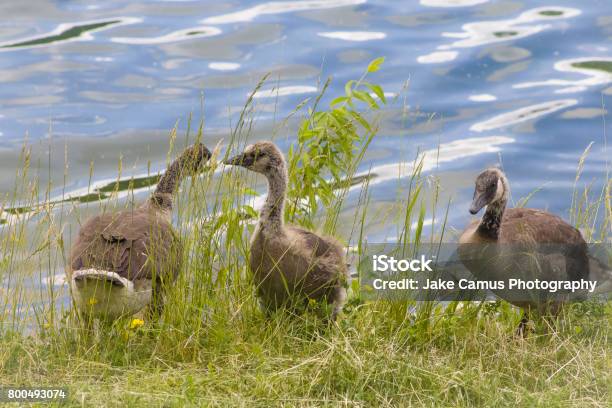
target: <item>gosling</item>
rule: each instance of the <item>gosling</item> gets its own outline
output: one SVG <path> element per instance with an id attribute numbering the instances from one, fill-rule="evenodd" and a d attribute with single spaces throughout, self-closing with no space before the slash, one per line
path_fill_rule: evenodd
<path id="1" fill-rule="evenodd" d="M 159 315 L 163 307 L 163 295 L 166 287 L 175 280 L 182 267 L 182 244 L 171 223 L 173 206 L 173 198 L 183 178 L 201 170 L 212 154 L 202 143 L 187 148 L 168 168 L 150 198 L 139 207 L 113 214 L 103 214 L 92 217 L 82 225 L 71 251 L 69 267 L 67 271 L 75 306 L 89 323 L 92 319 L 113 320 L 138 313 L 146 307 L 150 317 Z"/>
<path id="2" fill-rule="evenodd" d="M 589 279 L 590 260 L 587 245 L 580 232 L 559 217 L 547 212 L 535 209 L 521 208 L 506 209 L 510 192 L 508 179 L 500 169 L 490 167 L 477 176 L 472 203 L 469 212 L 476 215 L 482 208 L 487 207 L 482 219 L 473 221 L 464 231 L 460 238 L 459 254 L 463 263 L 477 278 L 485 280 L 506 280 L 510 278 L 529 280 L 539 279 L 544 281 L 563 280 L 576 281 Z M 496 295 L 523 309 L 525 313 L 518 331 L 524 333 L 528 312 L 533 309 L 543 313 L 557 314 L 562 306 L 568 299 L 561 296 L 537 292 L 527 294 L 504 290 L 496 290 Z"/>
<path id="3" fill-rule="evenodd" d="M 247 147 L 243 153 L 224 161 L 225 164 L 240 166 L 263 175 L 268 179 L 268 195 L 259 215 L 258 223 L 251 240 L 249 264 L 258 296 L 262 307 L 268 314 L 280 308 L 295 311 L 313 301 L 320 302 L 331 307 L 331 317 L 333 321 L 341 310 L 346 298 L 346 288 L 348 284 L 349 276 L 342 246 L 332 238 L 323 237 L 307 230 L 284 223 L 284 206 L 288 181 L 287 168 L 283 154 L 272 142 L 262 141 Z"/>

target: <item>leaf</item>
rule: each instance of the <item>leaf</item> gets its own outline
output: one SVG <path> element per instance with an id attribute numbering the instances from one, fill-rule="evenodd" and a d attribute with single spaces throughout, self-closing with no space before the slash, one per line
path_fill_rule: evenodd
<path id="1" fill-rule="evenodd" d="M 352 279 L 350 284 L 351 286 L 352 291 L 356 294 L 359 293 L 360 289 L 360 281 L 357 279 Z M 366 286 L 368 285 L 364 285 L 364 287 Z"/>
<path id="2" fill-rule="evenodd" d="M 345 85 L 345 91 L 346 97 L 350 98 L 352 97 L 352 93 L 353 85 L 355 81 L 353 80 L 349 80 Z"/>
<path id="3" fill-rule="evenodd" d="M 333 109 L 333 107 L 342 103 L 346 102 L 349 98 L 345 96 L 340 96 L 331 101 L 330 105 Z"/>
<path id="4" fill-rule="evenodd" d="M 300 136 L 299 140 L 301 143 L 305 142 L 310 139 L 315 135 L 315 132 L 311 131 L 306 131 L 300 132 Z"/>
<path id="5" fill-rule="evenodd" d="M 339 128 L 344 128 L 347 124 L 348 117 L 347 119 L 346 114 L 344 111 L 336 110 L 334 110 L 330 116 L 330 121 L 331 121 Z"/>
<path id="6" fill-rule="evenodd" d="M 258 213 L 254 208 L 249 205 L 244 205 L 243 208 L 244 212 L 252 218 L 257 218 L 259 214 Z"/>
<path id="7" fill-rule="evenodd" d="M 367 72 L 371 73 L 373 72 L 377 72 L 380 68 L 380 67 L 385 60 L 385 57 L 379 57 L 370 62 L 370 63 L 367 68 Z"/>
<path id="8" fill-rule="evenodd" d="M 420 242 L 420 240 L 424 224 L 424 219 L 426 214 L 426 210 L 425 205 L 422 205 L 419 212 L 419 216 L 417 226 L 414 237 L 415 235 L 414 241 L 416 242 Z"/>
<path id="9" fill-rule="evenodd" d="M 372 109 L 378 110 L 379 108 L 378 104 L 375 101 L 367 92 L 359 91 L 353 91 L 354 97 L 367 103 L 368 103 L 369 107 Z"/>
<path id="10" fill-rule="evenodd" d="M 259 193 L 251 188 L 245 187 L 243 191 L 244 195 L 251 196 L 259 196 Z"/>
<path id="11" fill-rule="evenodd" d="M 369 132 L 371 131 L 371 129 L 370 125 L 359 113 L 352 111 L 351 110 L 351 114 L 354 119 L 359 123 L 360 123 L 363 128 Z"/>
<path id="12" fill-rule="evenodd" d="M 387 104 L 386 98 L 384 94 L 384 92 L 381 86 L 380 85 L 372 84 L 366 84 L 367 87 L 381 100 L 383 104 Z"/>

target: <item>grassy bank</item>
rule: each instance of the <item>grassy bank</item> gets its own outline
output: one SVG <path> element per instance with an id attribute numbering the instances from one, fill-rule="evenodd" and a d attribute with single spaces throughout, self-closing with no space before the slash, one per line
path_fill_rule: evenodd
<path id="1" fill-rule="evenodd" d="M 243 171 L 217 169 L 214 163 L 208 172 L 185 183 L 178 199 L 175 223 L 186 244 L 184 272 L 170 292 L 162 319 L 141 323 L 127 319 L 100 328 L 93 334 L 84 332 L 70 306 L 60 306 L 62 297 L 51 284 L 32 289 L 28 279 L 42 279 L 43 268 L 51 275 L 61 272 L 69 249 L 64 213 L 71 212 L 78 220 L 86 215 L 79 200 L 48 200 L 38 206 L 38 196 L 49 196 L 25 170 L 19 173 L 13 198 L 3 208 L 14 208 L 4 226 L 0 275 L 6 286 L 0 306 L 0 386 L 66 386 L 73 406 L 268 406 L 272 405 L 301 406 L 609 406 L 612 401 L 612 304 L 593 302 L 572 305 L 555 322 L 537 321 L 536 333 L 525 339 L 513 336 L 521 314 L 504 302 L 438 304 L 361 300 L 358 279 L 352 283 L 348 305 L 336 325 L 325 325 L 314 312 L 292 317 L 280 313 L 266 319 L 258 307 L 244 262 L 256 212 L 252 204 L 256 179 Z M 290 174 L 287 218 L 292 222 L 318 229 L 336 237 L 359 253 L 365 240 L 364 219 L 370 205 L 368 178 L 354 176 L 377 130 L 377 111 L 386 101 L 381 88 L 368 83 L 365 76 L 348 84 L 344 95 L 323 108 L 319 97 L 295 110 L 304 116 L 295 142 L 288 155 Z M 437 184 L 423 178 L 417 158 L 411 178 L 403 186 L 406 193 L 385 217 L 397 232 L 398 243 L 416 252 L 420 243 L 445 242 L 444 223 L 448 203 L 437 203 Z M 576 223 L 589 226 L 593 239 L 610 240 L 610 187 L 599 195 L 591 191 L 575 193 L 572 209 Z M 249 135 L 250 99 L 225 150 L 241 149 Z M 126 184 L 117 182 L 114 191 L 108 187 L 100 207 L 107 211 L 133 204 L 133 193 L 124 201 L 117 200 Z M 358 204 L 349 211 L 354 215 L 338 224 L 350 188 L 360 188 Z M 189 143 L 202 137 L 202 128 L 183 137 L 171 136 L 171 148 L 180 141 Z M 424 234 L 425 213 L 436 214 L 434 234 Z M 375 73 L 380 61 L 370 64 L 367 74 Z M 24 169 L 28 168 L 26 151 Z"/>
<path id="2" fill-rule="evenodd" d="M 505 312 L 501 315 L 479 316 L 470 308 L 445 316 L 440 315 L 428 330 L 419 332 L 412 323 L 390 319 L 387 306 L 370 304 L 351 310 L 336 329 L 313 332 L 308 322 L 264 321 L 259 314 L 247 313 L 226 320 L 218 316 L 214 323 L 193 333 L 175 332 L 176 328 L 166 327 L 158 330 L 139 328 L 126 341 L 122 336 L 106 337 L 86 346 L 63 342 L 52 336 L 34 339 L 6 336 L 2 340 L 2 383 L 27 385 L 56 384 L 68 386 L 73 405 L 118 406 L 131 403 L 177 406 L 184 404 L 230 406 L 283 404 L 290 405 L 408 406 L 609 406 L 612 378 L 609 306 L 605 316 L 576 319 L 582 330 L 578 334 L 567 319 L 567 331 L 553 331 L 523 340 L 511 336 L 518 322 L 516 313 Z M 183 338 L 178 343 L 165 336 Z"/>

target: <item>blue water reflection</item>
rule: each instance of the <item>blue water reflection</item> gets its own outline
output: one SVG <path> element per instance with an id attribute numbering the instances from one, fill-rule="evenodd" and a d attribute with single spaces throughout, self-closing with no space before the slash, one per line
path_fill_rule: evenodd
<path id="1" fill-rule="evenodd" d="M 68 2 L 49 0 L 29 0 L 26 5 L 2 1 L 0 12 L 5 17 L 0 24 L 0 149 L 1 193 L 10 192 L 17 155 L 25 138 L 41 147 L 50 136 L 67 144 L 71 171 L 66 186 L 75 193 L 87 186 L 90 161 L 97 163 L 94 181 L 114 180 L 120 153 L 138 175 L 146 174 L 148 160 L 154 170 L 164 167 L 164 134 L 192 111 L 197 114 L 204 94 L 206 125 L 211 143 L 227 135 L 249 93 L 267 72 L 271 79 L 255 96 L 257 119 L 253 138 L 271 137 L 270 130 L 300 102 L 316 94 L 324 77 L 334 77 L 327 98 L 342 93 L 345 81 L 359 77 L 370 59 L 386 56 L 385 68 L 373 77 L 396 101 L 385 111 L 379 136 L 372 142 L 372 154 L 359 172 L 374 171 L 371 190 L 375 203 L 397 200 L 398 175 L 406 174 L 417 152 L 427 152 L 425 171 L 440 173 L 447 198 L 453 198 L 449 223 L 459 228 L 465 224 L 472 178 L 483 167 L 501 162 L 510 178 L 515 200 L 544 185 L 529 203 L 567 216 L 578 159 L 589 143 L 594 141 L 583 177 L 594 182 L 594 189 L 604 186 L 606 154 L 604 136 L 609 127 L 604 120 L 612 91 L 612 56 L 608 40 L 612 31 L 612 6 L 610 2 L 547 1 L 423 0 L 416 2 L 357 0 L 236 1 L 98 1 Z M 52 177 L 63 178 L 62 165 L 53 166 Z M 281 140 L 292 136 L 290 130 L 278 135 Z M 63 143 L 57 143 L 58 153 L 63 158 Z M 373 236 L 385 235 L 372 227 Z"/>

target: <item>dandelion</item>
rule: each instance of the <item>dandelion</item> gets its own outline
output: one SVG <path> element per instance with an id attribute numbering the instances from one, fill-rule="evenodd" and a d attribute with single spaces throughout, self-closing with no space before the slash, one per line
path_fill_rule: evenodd
<path id="1" fill-rule="evenodd" d="M 136 318 L 133 318 L 131 322 L 129 328 L 133 330 L 134 329 L 136 329 L 144 325 L 144 320 Z"/>
<path id="2" fill-rule="evenodd" d="M 88 302 L 90 306 L 91 305 L 92 306 L 98 303 L 98 302 L 97 298 L 93 297 L 91 297 Z"/>

